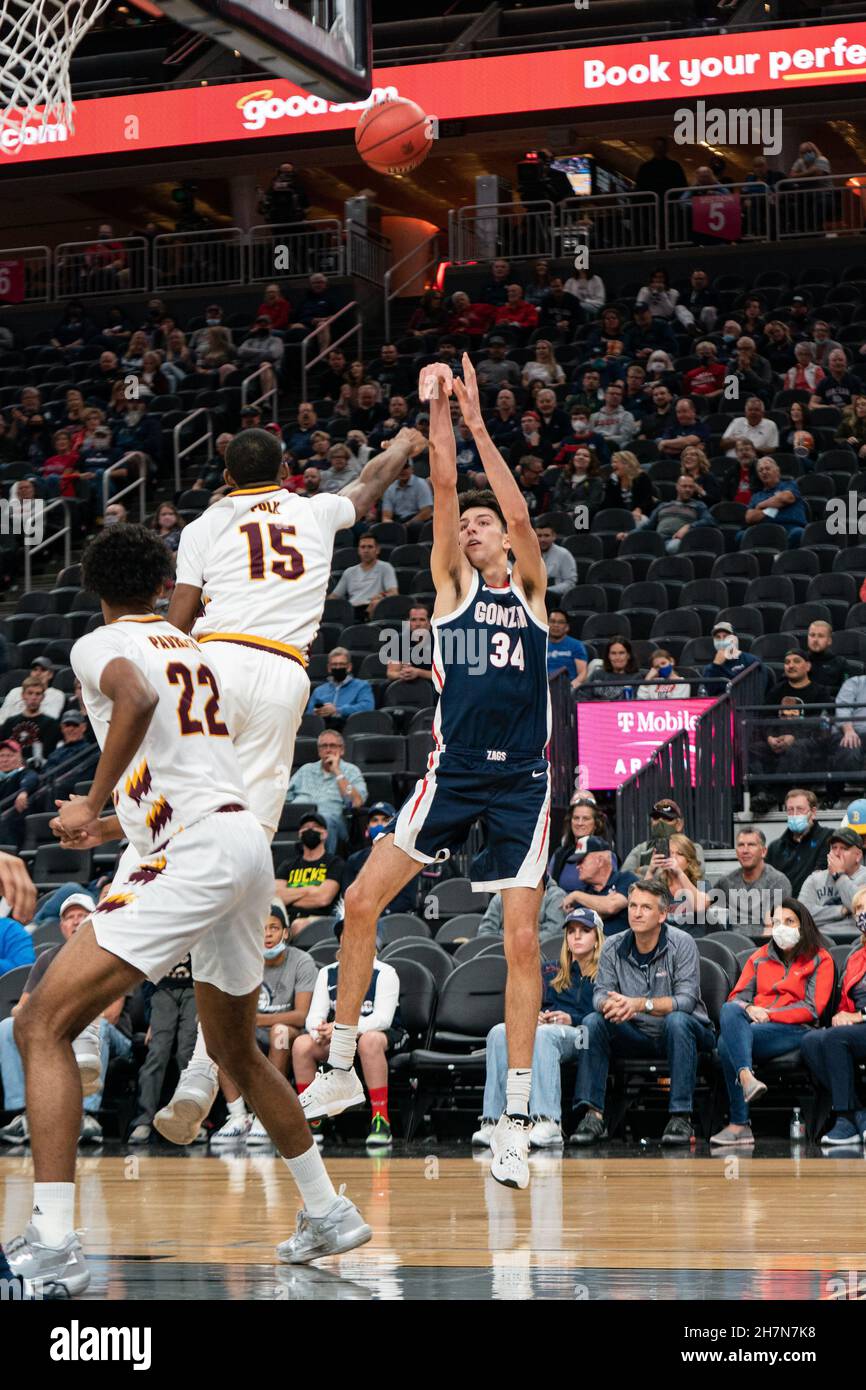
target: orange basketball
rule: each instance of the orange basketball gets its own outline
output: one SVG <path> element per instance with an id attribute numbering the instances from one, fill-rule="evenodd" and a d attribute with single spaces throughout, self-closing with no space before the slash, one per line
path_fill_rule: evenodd
<path id="1" fill-rule="evenodd" d="M 359 154 L 366 164 L 377 172 L 390 174 L 405 173 L 419 166 L 427 156 L 432 145 L 428 119 L 423 110 L 413 101 L 402 98 L 393 99 L 389 98 L 370 107 L 362 114 L 355 131 L 355 143 Z"/>

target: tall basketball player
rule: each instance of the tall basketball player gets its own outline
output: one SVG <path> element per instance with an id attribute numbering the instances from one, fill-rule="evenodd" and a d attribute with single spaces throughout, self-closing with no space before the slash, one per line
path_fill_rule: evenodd
<path id="1" fill-rule="evenodd" d="M 359 1012 L 372 969 L 377 919 L 386 903 L 427 863 L 447 858 L 462 842 L 477 817 L 487 838 L 473 888 L 502 892 L 508 978 L 505 1007 L 509 1065 L 505 1109 L 492 1138 L 494 1178 L 509 1186 L 524 1188 L 529 1184 L 528 1153 L 531 1127 L 528 1112 L 534 1035 L 540 1004 L 537 922 L 549 835 L 550 775 L 546 752 L 551 730 L 547 669 L 546 569 L 522 494 L 483 424 L 475 372 L 467 355 L 463 357 L 464 382 L 452 381 L 465 421 L 473 435 L 492 491 L 458 494 L 454 435 L 449 413 L 450 372 L 436 364 L 421 371 L 422 400 L 434 375 L 439 391 L 431 400 L 430 454 L 434 504 L 434 538 L 431 565 L 435 586 L 433 679 L 440 696 L 433 727 L 435 746 L 425 775 L 398 814 L 393 833 L 379 837 L 362 873 L 346 893 L 339 990 L 328 1066 L 300 1098 L 308 1119 L 337 1114 L 363 1101 L 363 1089 L 353 1068 Z"/>
<path id="2" fill-rule="evenodd" d="M 251 809 L 271 840 L 278 826 L 293 761 L 296 734 L 310 696 L 305 655 L 318 630 L 325 601 L 336 532 L 364 518 L 399 474 L 406 460 L 428 447 L 422 433 L 403 428 L 382 453 L 368 461 L 358 478 L 341 492 L 305 499 L 281 486 L 288 473 L 278 440 L 268 431 L 253 429 L 239 433 L 226 450 L 224 478 L 233 490 L 183 530 L 178 554 L 176 580 L 167 619 L 183 632 L 191 632 L 206 649 L 222 690 L 222 707 L 243 775 Z M 217 1072 L 199 1030 L 195 1051 L 168 1105 L 155 1115 L 154 1125 L 163 1136 L 178 1144 L 191 1144 L 212 1105 L 218 1088 Z"/>

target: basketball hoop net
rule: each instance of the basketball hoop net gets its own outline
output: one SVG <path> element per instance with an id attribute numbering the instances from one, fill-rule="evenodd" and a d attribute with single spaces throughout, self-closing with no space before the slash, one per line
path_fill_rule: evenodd
<path id="1" fill-rule="evenodd" d="M 0 130 L 11 128 L 21 131 L 27 125 L 55 122 L 73 130 L 73 103 L 69 77 L 70 61 L 77 44 L 111 0 L 0 0 Z"/>

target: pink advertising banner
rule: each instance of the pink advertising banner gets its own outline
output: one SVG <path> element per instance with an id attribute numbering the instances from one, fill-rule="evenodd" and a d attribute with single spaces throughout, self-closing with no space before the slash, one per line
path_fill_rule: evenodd
<path id="1" fill-rule="evenodd" d="M 698 718 L 715 702 L 707 697 L 681 700 L 595 702 L 577 703 L 578 759 L 582 786 L 594 790 L 615 789 L 643 766 L 658 746 L 684 729 L 693 734 Z M 692 758 L 692 778 L 694 783 L 694 749 L 690 739 Z"/>

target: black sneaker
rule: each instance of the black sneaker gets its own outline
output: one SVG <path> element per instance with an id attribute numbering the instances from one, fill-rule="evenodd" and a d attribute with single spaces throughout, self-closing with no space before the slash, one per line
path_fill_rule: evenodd
<path id="1" fill-rule="evenodd" d="M 570 1137 L 569 1143 L 584 1146 L 604 1140 L 608 1137 L 607 1130 L 602 1116 L 593 1111 L 589 1111 L 585 1114 L 577 1128 Z"/>
<path id="2" fill-rule="evenodd" d="M 694 1137 L 694 1131 L 690 1116 L 685 1114 L 675 1114 L 670 1117 L 661 1138 L 661 1143 L 667 1145 L 688 1145 Z"/>

